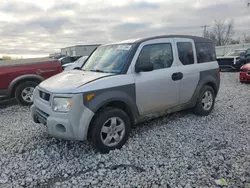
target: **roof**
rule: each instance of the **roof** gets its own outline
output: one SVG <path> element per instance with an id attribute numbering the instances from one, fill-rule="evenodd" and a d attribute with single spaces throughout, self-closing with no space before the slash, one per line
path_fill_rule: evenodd
<path id="1" fill-rule="evenodd" d="M 74 47 L 81 47 L 94 46 L 100 46 L 102 44 L 89 44 L 87 45 L 78 45 L 70 46 L 62 48 L 61 49 L 71 48 Z"/>
<path id="2" fill-rule="evenodd" d="M 161 38 L 186 38 L 193 39 L 195 43 L 196 42 L 213 42 L 212 40 L 207 38 L 195 36 L 189 35 L 162 35 L 158 36 L 155 36 L 142 39 L 136 42 L 144 42 L 144 41 L 156 39 Z"/>
<path id="3" fill-rule="evenodd" d="M 150 40 L 158 39 L 163 38 L 186 38 L 193 39 L 195 43 L 196 42 L 212 42 L 210 43 L 214 42 L 210 39 L 202 37 L 195 36 L 189 35 L 158 35 L 160 36 L 155 36 L 143 38 L 131 39 L 117 42 L 111 43 L 109 44 L 116 44 L 133 43 L 140 43 Z"/>
<path id="4" fill-rule="evenodd" d="M 57 60 L 50 58 L 44 57 L 46 58 L 30 58 L 26 59 L 10 60 L 5 60 L 0 62 L 0 67 L 12 66 L 19 65 L 31 64 L 45 62 L 53 62 L 57 61 Z"/>

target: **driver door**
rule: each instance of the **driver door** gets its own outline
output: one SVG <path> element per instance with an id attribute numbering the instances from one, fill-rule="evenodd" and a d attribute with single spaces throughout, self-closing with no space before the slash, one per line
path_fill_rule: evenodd
<path id="1" fill-rule="evenodd" d="M 164 39 L 157 39 L 148 41 L 141 44 L 138 49 L 133 60 L 132 65 L 132 70 L 134 77 L 136 89 L 136 101 L 137 105 L 140 115 L 147 115 L 156 113 L 160 111 L 169 109 L 179 104 L 179 97 L 180 81 L 182 78 L 181 73 L 180 73 L 176 64 L 176 51 L 174 47 L 173 39 L 169 38 Z M 143 72 L 135 73 L 134 68 L 136 63 L 147 63 L 150 62 L 154 65 L 154 70 L 149 72 Z"/>

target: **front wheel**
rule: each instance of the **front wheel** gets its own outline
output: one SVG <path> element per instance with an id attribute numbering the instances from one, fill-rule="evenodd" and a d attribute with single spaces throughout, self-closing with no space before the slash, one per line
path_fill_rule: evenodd
<path id="1" fill-rule="evenodd" d="M 195 115 L 196 114 L 201 116 L 205 116 L 209 115 L 212 110 L 213 110 L 215 102 L 215 93 L 214 89 L 210 86 L 206 85 L 202 90 L 199 96 L 196 104 L 194 108 Z"/>
<path id="2" fill-rule="evenodd" d="M 93 121 L 90 126 L 90 132 L 89 139 L 95 149 L 102 153 L 108 153 L 110 150 L 119 149 L 125 144 L 128 139 L 130 131 L 131 131 L 131 124 L 130 120 L 128 116 L 124 111 L 117 108 L 104 108 L 106 109 L 102 110 L 96 114 Z"/>
<path id="3" fill-rule="evenodd" d="M 24 106 L 31 105 L 32 105 L 33 101 L 33 93 L 35 88 L 38 84 L 37 82 L 29 81 L 22 83 L 18 85 L 15 91 L 15 97 L 18 103 L 19 104 Z"/>

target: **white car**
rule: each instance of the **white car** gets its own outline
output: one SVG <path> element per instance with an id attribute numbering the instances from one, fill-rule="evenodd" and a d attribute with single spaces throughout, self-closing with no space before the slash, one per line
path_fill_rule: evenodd
<path id="1" fill-rule="evenodd" d="M 82 70 L 66 71 L 43 81 L 34 91 L 34 103 L 31 108 L 32 119 L 34 123 L 46 125 L 49 134 L 54 137 L 62 139 L 73 140 L 89 140 L 96 149 L 101 152 L 106 153 L 112 150 L 121 148 L 126 142 L 129 137 L 131 126 L 147 120 L 178 111 L 186 109 L 192 108 L 196 114 L 203 116 L 208 116 L 213 109 L 220 84 L 219 67 L 216 57 L 214 43 L 210 39 L 192 36 L 176 35 L 164 35 L 132 40 L 128 40 L 115 43 L 102 45 L 95 50 L 82 67 Z"/>
<path id="2" fill-rule="evenodd" d="M 84 63 L 88 57 L 89 56 L 83 56 L 76 61 L 75 62 L 63 65 L 64 72 L 65 71 L 67 71 L 75 69 L 77 67 L 82 67 Z"/>

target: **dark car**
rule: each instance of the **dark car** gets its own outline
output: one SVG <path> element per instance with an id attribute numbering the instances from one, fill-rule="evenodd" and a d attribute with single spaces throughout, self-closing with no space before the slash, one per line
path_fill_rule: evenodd
<path id="1" fill-rule="evenodd" d="M 248 59 L 250 59 L 250 49 L 237 49 L 235 50 L 230 52 L 226 54 L 222 57 L 217 58 L 217 60 L 221 69 L 226 68 L 227 68 L 239 71 L 241 67 L 249 61 Z"/>
<path id="2" fill-rule="evenodd" d="M 64 65 L 75 62 L 77 60 L 81 57 L 83 56 L 64 56 L 66 57 L 62 57 L 58 59 L 61 63 L 61 65 Z"/>
<path id="3" fill-rule="evenodd" d="M 248 62 L 250 59 L 250 48 L 246 50 L 246 55 L 245 55 L 247 59 Z"/>

